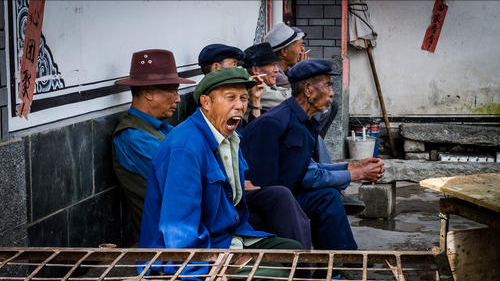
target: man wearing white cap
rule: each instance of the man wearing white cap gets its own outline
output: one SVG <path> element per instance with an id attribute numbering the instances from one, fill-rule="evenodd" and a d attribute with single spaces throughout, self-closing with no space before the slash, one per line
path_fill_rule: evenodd
<path id="1" fill-rule="evenodd" d="M 269 43 L 278 57 L 282 59 L 279 63 L 279 72 L 276 79 L 276 85 L 281 87 L 290 88 L 290 84 L 285 73 L 290 68 L 296 64 L 300 59 L 300 55 L 302 51 L 302 46 L 304 34 L 302 31 L 298 33 L 284 23 L 279 23 L 265 36 L 264 40 Z"/>

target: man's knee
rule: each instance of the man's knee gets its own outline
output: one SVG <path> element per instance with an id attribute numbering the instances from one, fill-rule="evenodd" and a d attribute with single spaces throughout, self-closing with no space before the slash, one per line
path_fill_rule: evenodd
<path id="1" fill-rule="evenodd" d="M 290 190 L 286 187 L 277 185 L 279 186 L 273 186 L 265 187 L 266 192 L 268 197 L 271 198 L 277 202 L 284 202 L 291 201 L 291 200 L 295 201 L 295 199 L 293 195 Z"/>

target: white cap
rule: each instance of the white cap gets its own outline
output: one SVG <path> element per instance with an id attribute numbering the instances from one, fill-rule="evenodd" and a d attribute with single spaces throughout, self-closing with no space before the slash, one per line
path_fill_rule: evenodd
<path id="1" fill-rule="evenodd" d="M 274 52 L 275 52 L 304 37 L 304 33 L 302 32 L 298 33 L 284 23 L 279 23 L 265 36 L 264 41 L 270 43 Z"/>

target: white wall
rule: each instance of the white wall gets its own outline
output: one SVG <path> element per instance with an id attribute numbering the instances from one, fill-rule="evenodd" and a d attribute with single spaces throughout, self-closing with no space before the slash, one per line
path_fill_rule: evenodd
<path id="1" fill-rule="evenodd" d="M 197 68 L 197 60 L 200 50 L 205 46 L 212 43 L 223 43 L 244 49 L 252 44 L 261 0 L 243 1 L 198 1 L 46 1 L 42 33 L 65 82 L 65 89 L 34 96 L 36 100 L 112 85 L 116 79 L 129 74 L 131 54 L 139 50 L 156 48 L 171 50 L 174 54 L 179 71 Z M 19 117 L 11 117 L 9 121 L 9 132 L 42 124 L 69 117 L 130 102 L 130 93 L 125 92 L 77 103 L 70 104 L 31 113 L 28 121 Z M 12 11 L 14 18 L 14 28 L 17 28 L 16 19 L 16 11 Z M 16 55 L 18 50 L 9 50 Z M 19 82 L 19 73 L 14 78 Z M 193 77 L 196 81 L 202 77 Z"/>
<path id="2" fill-rule="evenodd" d="M 370 16 L 378 34 L 377 45 L 373 50 L 375 62 L 389 116 L 489 116 L 500 113 L 500 1 L 447 1 L 449 6 L 436 49 L 434 53 L 420 50 L 426 30 L 430 23 L 434 1 L 368 1 Z M 350 46 L 348 54 L 350 58 L 350 116 L 381 116 L 376 90 L 374 84 L 366 51 L 358 51 Z"/>

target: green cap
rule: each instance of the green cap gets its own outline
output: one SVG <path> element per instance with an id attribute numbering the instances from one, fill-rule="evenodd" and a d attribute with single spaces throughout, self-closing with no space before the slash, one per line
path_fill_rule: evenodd
<path id="1" fill-rule="evenodd" d="M 215 70 L 209 73 L 200 81 L 195 90 L 193 94 L 193 98 L 199 106 L 200 96 L 203 95 L 207 95 L 216 87 L 221 85 L 230 84 L 235 84 L 244 83 L 247 89 L 252 87 L 258 83 L 254 80 L 250 80 L 250 76 L 246 70 L 242 68 L 233 67 L 231 68 L 226 68 L 218 70 Z"/>

